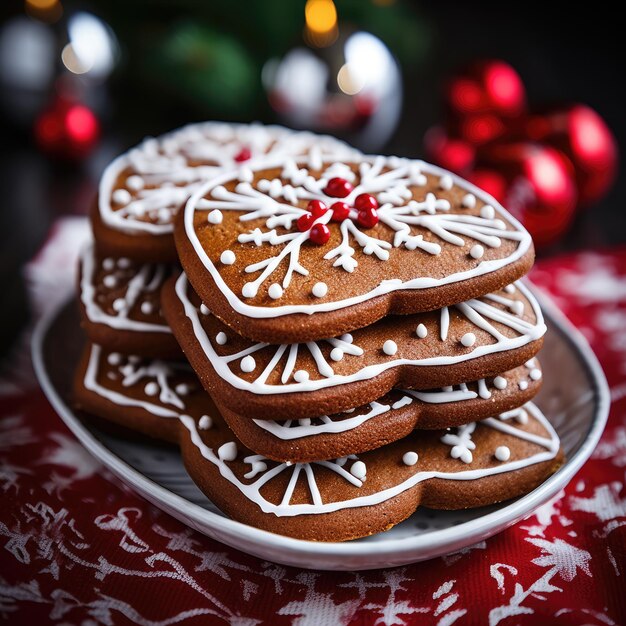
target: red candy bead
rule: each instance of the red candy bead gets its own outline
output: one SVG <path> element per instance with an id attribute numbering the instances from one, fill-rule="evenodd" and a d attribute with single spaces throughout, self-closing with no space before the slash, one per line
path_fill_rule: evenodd
<path id="1" fill-rule="evenodd" d="M 312 214 L 309 213 L 302 215 L 298 218 L 297 222 L 297 226 L 299 231 L 304 232 L 310 229 L 312 224 L 315 220 L 315 218 Z"/>
<path id="2" fill-rule="evenodd" d="M 317 200 L 311 200 L 307 206 L 307 210 L 316 218 L 321 217 L 328 209 L 327 205 L 323 201 Z"/>
<path id="3" fill-rule="evenodd" d="M 357 210 L 377 209 L 379 206 L 378 202 L 375 197 L 370 194 L 364 193 L 357 196 L 355 200 L 355 206 Z"/>
<path id="4" fill-rule="evenodd" d="M 318 223 L 311 228 L 309 237 L 312 242 L 317 245 L 322 245 L 326 243 L 330 237 L 330 231 L 326 225 Z"/>
<path id="5" fill-rule="evenodd" d="M 340 198 L 344 198 L 348 196 L 352 191 L 353 187 L 347 180 L 343 178 L 336 177 L 329 180 L 324 191 L 328 196 Z"/>
<path id="6" fill-rule="evenodd" d="M 332 215 L 332 221 L 339 222 L 343 221 L 349 217 L 350 209 L 346 203 L 341 201 L 337 201 L 331 205 Z"/>
<path id="7" fill-rule="evenodd" d="M 251 159 L 252 155 L 251 151 L 249 148 L 245 147 L 240 150 L 240 152 L 233 158 L 237 162 L 244 162 Z"/>
<path id="8" fill-rule="evenodd" d="M 365 228 L 372 228 L 379 222 L 379 218 L 377 213 L 374 208 L 367 208 L 369 209 L 359 210 L 358 214 L 357 219 L 358 224 Z"/>

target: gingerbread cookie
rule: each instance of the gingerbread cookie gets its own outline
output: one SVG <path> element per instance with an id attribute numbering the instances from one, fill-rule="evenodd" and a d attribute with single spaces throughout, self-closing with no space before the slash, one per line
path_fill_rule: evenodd
<path id="1" fill-rule="evenodd" d="M 92 224 L 99 251 L 109 256 L 125 256 L 146 262 L 175 262 L 177 257 L 172 237 L 172 222 L 178 210 L 203 183 L 221 173 L 236 168 L 245 163 L 253 164 L 269 156 L 277 158 L 312 153 L 318 158 L 322 155 L 349 157 L 359 153 L 339 140 L 306 132 L 297 132 L 277 126 L 249 125 L 209 122 L 189 125 L 157 138 L 149 138 L 116 159 L 106 168 L 100 183 L 98 197 L 91 213 Z"/>
<path id="2" fill-rule="evenodd" d="M 367 326 L 389 314 L 409 314 L 438 308 L 493 292 L 527 274 L 535 258 L 531 238 L 524 228 L 490 196 L 460 178 L 427 163 L 392 157 L 362 157 L 358 159 L 282 158 L 259 164 L 243 164 L 238 171 L 219 176 L 198 187 L 177 218 L 175 236 L 181 262 L 193 286 L 213 313 L 241 335 L 271 344 L 320 340 Z"/>
<path id="3" fill-rule="evenodd" d="M 191 288 L 185 274 L 169 279 L 162 291 L 163 310 L 180 344 L 202 383 L 218 405 L 242 416 L 253 418 L 279 420 L 309 418 L 341 412 L 380 398 L 394 388 L 430 389 L 498 375 L 531 359 L 540 349 L 546 328 L 538 303 L 524 284 L 517 283 L 495 293 L 430 312 L 385 318 L 368 327 L 340 337 L 305 343 L 273 345 L 243 339 L 211 314 Z"/>
<path id="4" fill-rule="evenodd" d="M 528 493 L 558 469 L 564 460 L 557 434 L 536 406 L 528 404 L 524 408 L 447 431 L 414 431 L 403 439 L 372 451 L 335 460 L 293 464 L 276 462 L 251 452 L 233 439 L 214 415 L 213 428 L 201 430 L 197 421 L 187 415 L 180 418 L 185 430 L 180 442 L 183 459 L 191 477 L 215 504 L 235 520 L 273 532 L 302 539 L 322 541 L 340 541 L 354 539 L 387 530 L 410 516 L 420 506 L 441 509 L 461 509 L 492 504 Z"/>
<path id="5" fill-rule="evenodd" d="M 79 279 L 80 303 L 82 325 L 90 340 L 111 350 L 151 357 L 173 358 L 182 356 L 180 348 L 161 312 L 160 295 L 161 287 L 172 271 L 172 267 L 166 264 L 141 264 L 124 257 L 97 256 L 93 246 L 89 246 L 81 253 Z"/>

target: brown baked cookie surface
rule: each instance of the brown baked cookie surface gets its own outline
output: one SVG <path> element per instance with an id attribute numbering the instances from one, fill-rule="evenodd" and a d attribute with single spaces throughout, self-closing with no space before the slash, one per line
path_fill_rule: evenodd
<path id="1" fill-rule="evenodd" d="M 176 220 L 175 238 L 181 262 L 193 286 L 213 313 L 240 334 L 259 341 L 278 343 L 318 340 L 364 327 L 390 314 L 407 314 L 436 309 L 495 291 L 527 274 L 535 258 L 531 238 L 522 225 L 485 193 L 460 178 L 424 162 L 390 157 L 362 157 L 356 160 L 280 158 L 215 177 L 197 189 Z"/>
<path id="2" fill-rule="evenodd" d="M 160 292 L 162 285 L 172 272 L 172 266 L 165 264 L 141 264 L 124 257 L 110 257 L 96 254 L 94 246 L 83 249 L 80 261 L 79 284 L 81 319 L 82 326 L 91 341 L 110 350 L 150 357 L 171 358 L 181 357 L 181 350 L 161 311 Z"/>
<path id="3" fill-rule="evenodd" d="M 162 291 L 163 310 L 185 354 L 204 386 L 218 405 L 244 417 L 275 420 L 298 419 L 338 413 L 378 399 L 394 388 L 431 389 L 494 376 L 523 364 L 534 356 L 541 347 L 545 326 L 539 306 L 529 290 L 519 282 L 498 292 L 436 311 L 385 318 L 370 326 L 336 338 L 297 344 L 268 345 L 243 339 L 210 313 L 182 274 L 178 279 L 169 278 Z"/>
<path id="4" fill-rule="evenodd" d="M 457 426 L 516 409 L 532 399 L 541 387 L 539 361 L 535 358 L 524 365 L 493 378 L 430 391 L 395 390 L 372 402 L 341 414 L 283 421 L 250 419 L 236 414 L 226 408 L 226 403 L 222 403 L 221 414 L 238 439 L 246 446 L 267 457 L 278 461 L 307 462 L 342 457 L 375 449 L 407 436 L 414 429 L 439 429 Z"/>
<path id="5" fill-rule="evenodd" d="M 272 156 L 278 158 L 313 153 L 319 158 L 323 155 L 346 157 L 355 156 L 358 152 L 337 139 L 306 132 L 298 132 L 277 126 L 265 126 L 258 124 L 231 124 L 219 122 L 208 122 L 189 125 L 156 138 L 149 138 L 116 159 L 107 167 L 101 179 L 97 201 L 91 213 L 92 225 L 99 248 L 104 254 L 129 257 L 144 262 L 174 262 L 177 257 L 172 235 L 172 222 L 176 214 L 201 184 L 221 173 Z"/>
<path id="6" fill-rule="evenodd" d="M 268 531 L 303 539 L 321 541 L 343 541 L 366 536 L 389 529 L 411 515 L 418 506 L 445 509 L 461 509 L 492 504 L 528 493 L 558 469 L 564 461 L 558 436 L 536 406 L 529 404 L 516 411 L 446 431 L 414 431 L 403 439 L 373 451 L 329 461 L 289 464 L 272 461 L 245 448 L 233 438 L 218 419 L 213 419 L 214 429 L 200 430 L 192 417 L 182 417 L 181 452 L 190 476 L 213 502 L 232 518 Z"/>

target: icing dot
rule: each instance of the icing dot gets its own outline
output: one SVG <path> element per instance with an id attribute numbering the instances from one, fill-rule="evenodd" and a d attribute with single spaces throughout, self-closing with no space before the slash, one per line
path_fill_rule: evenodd
<path id="1" fill-rule="evenodd" d="M 466 347 L 470 347 L 474 345 L 476 341 L 476 337 L 474 333 L 468 332 L 462 336 L 460 341 L 463 346 Z"/>
<path id="2" fill-rule="evenodd" d="M 151 303 L 147 301 L 145 301 L 141 303 L 140 309 L 143 314 L 148 315 L 152 313 L 153 311 L 153 307 Z"/>
<path id="3" fill-rule="evenodd" d="M 392 356 L 396 354 L 398 349 L 398 347 L 396 343 L 392 340 L 386 340 L 384 344 L 383 345 L 383 352 L 387 355 Z"/>
<path id="4" fill-rule="evenodd" d="M 495 216 L 495 212 L 494 208 L 490 205 L 485 205 L 481 208 L 480 212 L 480 216 L 486 219 L 493 219 Z"/>
<path id="5" fill-rule="evenodd" d="M 510 284 L 504 287 L 504 291 L 509 294 L 511 294 L 515 292 L 516 290 L 515 286 L 512 284 Z"/>
<path id="6" fill-rule="evenodd" d="M 506 446 L 498 446 L 495 451 L 495 457 L 498 461 L 505 462 L 509 460 L 511 455 L 510 449 Z"/>
<path id="7" fill-rule="evenodd" d="M 443 175 L 440 179 L 439 184 L 440 189 L 445 190 L 449 190 L 452 188 L 453 184 L 453 180 L 451 176 L 446 174 L 447 175 Z"/>
<path id="8" fill-rule="evenodd" d="M 497 389 L 502 390 L 506 388 L 508 384 L 507 380 L 503 377 L 502 376 L 498 376 L 494 378 L 493 383 L 496 388 Z"/>
<path id="9" fill-rule="evenodd" d="M 523 424 L 523 425 L 528 423 L 528 414 L 525 409 L 520 409 L 519 412 L 515 418 L 518 423 Z"/>
<path id="10" fill-rule="evenodd" d="M 312 290 L 312 294 L 316 297 L 320 298 L 325 296 L 328 292 L 328 288 L 326 283 L 322 282 L 318 282 L 313 286 Z"/>
<path id="11" fill-rule="evenodd" d="M 130 267 L 131 263 L 130 259 L 129 259 L 125 257 L 120 257 L 117 261 L 117 266 L 122 269 L 126 269 Z"/>
<path id="12" fill-rule="evenodd" d="M 122 298 L 117 298 L 112 304 L 113 309 L 118 312 L 122 311 L 126 306 L 126 301 Z"/>
<path id="13" fill-rule="evenodd" d="M 520 390 L 524 391 L 525 390 L 528 388 L 528 381 L 524 380 L 521 380 L 518 384 Z"/>
<path id="14" fill-rule="evenodd" d="M 244 373 L 249 373 L 253 371 L 256 367 L 256 363 L 253 357 L 247 354 L 242 360 L 240 365 L 241 369 Z"/>
<path id="15" fill-rule="evenodd" d="M 365 481 L 367 472 L 367 469 L 365 463 L 361 461 L 355 461 L 350 468 L 350 472 L 353 476 L 362 481 Z"/>
<path id="16" fill-rule="evenodd" d="M 471 209 L 475 207 L 476 203 L 476 199 L 474 195 L 470 193 L 467 193 L 462 199 L 462 205 L 463 207 Z"/>
<path id="17" fill-rule="evenodd" d="M 167 209 L 166 208 L 162 208 L 158 210 L 157 214 L 157 218 L 159 222 L 164 223 L 169 222 L 172 216 L 171 212 Z"/>
<path id="18" fill-rule="evenodd" d="M 471 248 L 470 252 L 470 256 L 475 259 L 479 259 L 483 257 L 484 253 L 484 249 L 483 246 L 476 244 Z"/>
<path id="19" fill-rule="evenodd" d="M 530 371 L 529 375 L 532 380 L 536 381 L 542 378 L 542 374 L 541 370 L 535 368 Z"/>
<path id="20" fill-rule="evenodd" d="M 535 360 L 536 359 L 532 358 L 526 362 L 525 365 L 528 369 L 531 369 L 535 367 Z"/>
<path id="21" fill-rule="evenodd" d="M 309 418 L 303 418 L 298 420 L 298 424 L 301 426 L 310 426 L 311 424 L 311 419 Z"/>
<path id="22" fill-rule="evenodd" d="M 420 324 L 417 326 L 416 333 L 419 338 L 424 338 L 426 337 L 428 333 L 427 329 L 424 324 Z"/>
<path id="23" fill-rule="evenodd" d="M 413 466 L 418 462 L 418 458 L 419 458 L 417 453 L 412 451 L 409 451 L 404 454 L 402 458 L 403 463 L 408 466 Z"/>
<path id="24" fill-rule="evenodd" d="M 334 361 L 341 361 L 344 355 L 344 351 L 339 348 L 333 348 L 330 353 L 330 358 Z"/>
<path id="25" fill-rule="evenodd" d="M 339 467 L 343 467 L 346 463 L 347 461 L 347 457 L 341 457 L 337 459 L 336 458 L 335 462 Z"/>
<path id="26" fill-rule="evenodd" d="M 303 370 L 298 370 L 294 373 L 293 377 L 296 382 L 301 383 L 305 382 L 309 380 L 309 374 L 307 371 Z"/>
<path id="27" fill-rule="evenodd" d="M 153 396 L 157 394 L 159 389 L 158 384 L 155 382 L 150 382 L 145 385 L 144 390 L 145 394 L 149 396 Z"/>
<path id="28" fill-rule="evenodd" d="M 270 298 L 275 299 L 279 299 L 283 294 L 283 290 L 281 286 L 277 283 L 273 283 L 269 288 L 268 290 L 268 294 Z"/>
<path id="29" fill-rule="evenodd" d="M 113 352 L 115 353 L 110 353 L 107 358 L 107 362 L 111 365 L 115 366 L 120 364 L 122 359 L 121 354 L 117 353 Z"/>
<path id="30" fill-rule="evenodd" d="M 106 275 L 103 279 L 103 283 L 105 287 L 110 288 L 111 288 L 115 287 L 117 283 L 117 278 L 113 275 Z"/>
<path id="31" fill-rule="evenodd" d="M 231 441 L 224 444 L 218 448 L 218 456 L 220 460 L 225 461 L 234 461 L 237 456 L 237 447 L 235 443 Z"/>
<path id="32" fill-rule="evenodd" d="M 114 203 L 120 205 L 127 205 L 131 201 L 132 197 L 130 193 L 125 189 L 118 189 L 113 192 L 112 197 Z"/>
<path id="33" fill-rule="evenodd" d="M 242 295 L 247 298 L 251 298 L 257 295 L 258 291 L 257 287 L 254 283 L 250 282 L 243 285 L 242 291 Z"/>
<path id="34" fill-rule="evenodd" d="M 131 175 L 133 176 L 128 177 L 126 181 L 126 186 L 130 189 L 134 191 L 138 191 L 142 189 L 145 185 L 144 181 L 140 176 L 136 175 Z"/>
<path id="35" fill-rule="evenodd" d="M 340 337 L 341 341 L 352 344 L 353 340 L 353 336 L 351 334 L 347 333 L 348 334 L 345 334 Z"/>
<path id="36" fill-rule="evenodd" d="M 225 345 L 227 342 L 227 334 L 222 331 L 221 331 L 216 335 L 215 340 L 218 345 Z"/>
<path id="37" fill-rule="evenodd" d="M 190 390 L 190 386 L 184 383 L 179 383 L 181 384 L 176 385 L 175 390 L 177 394 L 182 395 L 186 395 L 188 394 Z"/>
<path id="38" fill-rule="evenodd" d="M 452 449 L 450 453 L 451 457 L 455 459 L 459 459 L 463 462 L 467 464 L 471 463 L 473 459 L 472 452 L 464 446 L 455 445 Z"/>
<path id="39" fill-rule="evenodd" d="M 230 250 L 226 250 L 221 253 L 220 259 L 221 263 L 225 265 L 231 265 L 235 263 L 236 258 L 235 253 Z"/>
<path id="40" fill-rule="evenodd" d="M 213 209 L 208 215 L 208 222 L 212 224 L 221 224 L 223 220 L 223 215 L 221 211 L 217 209 Z"/>
<path id="41" fill-rule="evenodd" d="M 203 302 L 200 306 L 200 310 L 203 315 L 208 315 L 210 312 L 208 308 Z"/>
<path id="42" fill-rule="evenodd" d="M 211 417 L 207 415 L 203 415 L 200 419 L 198 423 L 198 428 L 201 430 L 209 430 L 212 426 L 212 421 Z"/>
<path id="43" fill-rule="evenodd" d="M 114 259 L 110 258 L 105 258 L 102 263 L 102 267 L 107 271 L 111 271 L 114 267 L 115 263 Z"/>

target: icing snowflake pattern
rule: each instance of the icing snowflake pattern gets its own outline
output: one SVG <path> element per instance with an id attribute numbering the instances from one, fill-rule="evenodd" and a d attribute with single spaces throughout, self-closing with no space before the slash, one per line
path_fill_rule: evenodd
<path id="1" fill-rule="evenodd" d="M 199 189 L 190 199 L 185 209 L 185 227 L 187 235 L 199 257 L 235 310 L 253 317 L 271 317 L 281 314 L 334 310 L 400 289 L 423 289 L 461 280 L 496 270 L 520 258 L 532 245 L 528 233 L 501 208 L 494 209 L 495 200 L 458 178 L 457 185 L 470 190 L 487 202 L 476 214 L 464 204 L 452 206 L 450 199 L 437 196 L 433 191 L 419 192 L 428 180 L 424 172 L 441 179 L 449 175 L 427 163 L 394 157 L 373 157 L 358 160 L 358 175 L 345 161 L 310 159 L 267 160 L 261 167 L 242 167 L 237 177 L 230 174 L 216 178 Z M 296 275 L 309 277 L 312 267 L 304 267 L 301 251 L 308 242 L 320 245 L 329 241 L 331 222 L 339 222 L 339 243 L 326 251 L 322 258 L 330 266 L 352 273 L 358 266 L 356 249 L 383 262 L 388 260 L 393 250 L 401 248 L 430 256 L 440 255 L 444 246 L 464 247 L 469 241 L 478 243 L 468 253 L 468 268 L 439 278 L 422 275 L 408 279 L 384 280 L 371 291 L 339 300 L 326 290 L 319 290 L 316 304 L 291 304 L 268 307 L 258 306 L 260 294 L 275 285 L 276 300 L 288 291 Z M 199 211 L 213 213 L 236 212 L 242 225 L 261 220 L 264 224 L 238 234 L 236 244 L 270 247 L 266 258 L 243 267 L 242 273 L 251 277 L 236 293 L 220 274 L 220 263 L 213 264 L 199 239 L 194 216 Z M 499 249 L 505 240 L 514 243 L 514 251 L 501 258 L 481 260 L 485 249 Z M 272 168 L 280 170 L 280 177 L 262 178 Z M 345 183 L 338 191 L 336 180 Z M 379 222 L 384 228 L 370 229 Z"/>

